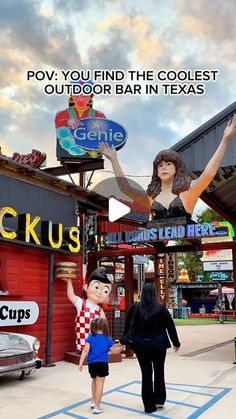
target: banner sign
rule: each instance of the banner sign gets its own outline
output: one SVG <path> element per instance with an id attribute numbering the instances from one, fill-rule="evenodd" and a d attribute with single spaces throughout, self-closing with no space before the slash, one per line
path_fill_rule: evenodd
<path id="1" fill-rule="evenodd" d="M 210 275 L 211 279 L 217 281 L 230 281 L 231 279 L 231 273 L 229 272 L 215 271 L 217 272 L 211 272 Z"/>
<path id="2" fill-rule="evenodd" d="M 166 302 L 166 301 L 168 298 L 167 286 L 166 281 L 166 261 L 165 254 L 158 254 L 157 258 L 156 267 L 158 278 L 158 288 L 159 286 L 158 294 L 161 302 Z"/>
<path id="3" fill-rule="evenodd" d="M 117 151 L 125 145 L 127 137 L 127 132 L 119 123 L 103 118 L 86 118 L 78 120 L 75 119 L 73 123 L 72 122 L 67 126 L 57 128 L 57 157 L 62 158 L 72 157 L 71 158 L 79 157 L 94 158 L 101 157 L 101 153 L 99 147 L 100 142 L 106 142 L 111 148 L 114 147 Z"/>
<path id="4" fill-rule="evenodd" d="M 50 220 L 46 221 L 42 220 L 40 216 L 36 216 L 34 217 L 29 213 L 18 214 L 14 208 L 8 207 L 2 207 L 0 210 L 0 237 L 11 240 L 15 239 L 24 241 L 28 243 L 33 243 L 38 245 L 42 245 L 56 249 L 64 248 L 74 253 L 78 253 L 80 249 L 79 229 L 76 225 L 68 228 L 64 227 L 62 223 L 54 223 Z M 17 217 L 18 222 L 18 226 L 16 230 L 10 230 L 7 226 L 6 219 L 11 217 Z M 35 230 L 36 226 L 40 226 L 40 237 Z"/>
<path id="5" fill-rule="evenodd" d="M 232 271 L 233 269 L 233 262 L 231 261 L 211 261 L 207 262 L 203 262 L 203 267 L 204 271 Z"/>
<path id="6" fill-rule="evenodd" d="M 39 314 L 39 308 L 37 303 L 32 301 L 20 301 L 22 302 L 14 301 L 0 301 L 0 326 L 8 326 L 29 325 L 33 324 L 37 321 Z"/>
<path id="7" fill-rule="evenodd" d="M 177 257 L 176 253 L 166 253 L 165 257 L 166 259 L 166 278 L 167 282 L 172 283 L 177 279 Z"/>
<path id="8" fill-rule="evenodd" d="M 26 154 L 21 154 L 17 152 L 14 152 L 12 156 L 13 157 L 4 156 L 2 157 L 6 157 L 13 161 L 23 164 L 24 164 L 33 168 L 38 168 L 42 165 L 46 158 L 46 154 L 43 152 L 33 149 L 32 148 L 32 152 L 25 155 Z M 1 151 L 1 147 L 0 150 L 0 155 L 2 155 Z"/>
<path id="9" fill-rule="evenodd" d="M 221 225 L 219 231 L 217 223 L 213 222 L 212 223 L 194 224 L 167 226 L 148 229 L 142 229 L 130 231 L 111 233 L 107 234 L 106 242 L 107 244 L 141 242 L 164 240 L 194 239 L 199 238 L 207 237 L 224 236 L 222 235 L 228 236 L 229 232 L 227 225 L 223 229 Z"/>
<path id="10" fill-rule="evenodd" d="M 149 264 L 149 258 L 144 256 L 136 255 L 134 255 L 133 258 L 133 263 L 136 264 L 141 265 L 147 263 L 145 264 Z"/>

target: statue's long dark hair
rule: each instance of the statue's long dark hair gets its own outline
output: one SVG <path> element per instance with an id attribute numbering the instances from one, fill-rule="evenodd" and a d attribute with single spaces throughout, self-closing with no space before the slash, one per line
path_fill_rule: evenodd
<path id="1" fill-rule="evenodd" d="M 151 182 L 148 186 L 147 191 L 147 195 L 154 198 L 161 192 L 161 181 L 157 174 L 157 170 L 158 166 L 161 161 L 172 162 L 175 166 L 176 170 L 176 174 L 175 174 L 172 188 L 172 192 L 177 195 L 181 192 L 188 190 L 190 186 L 191 180 L 192 180 L 186 169 L 184 164 L 179 154 L 173 150 L 169 149 L 160 151 L 153 162 L 153 173 Z"/>

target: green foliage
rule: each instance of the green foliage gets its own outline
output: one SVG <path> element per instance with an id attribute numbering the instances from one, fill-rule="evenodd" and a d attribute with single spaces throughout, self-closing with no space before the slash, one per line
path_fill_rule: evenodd
<path id="1" fill-rule="evenodd" d="M 207 319 L 201 318 L 196 318 L 194 319 L 174 319 L 174 322 L 176 326 L 199 326 L 206 325 L 219 324 L 218 320 L 216 319 L 211 319 L 205 318 Z"/>
<path id="2" fill-rule="evenodd" d="M 178 253 L 178 266 L 179 270 L 183 268 L 187 269 L 189 275 L 190 281 L 194 281 L 197 275 L 203 275 L 202 282 L 211 282 L 211 280 L 209 272 L 203 272 L 203 264 L 201 260 L 200 260 L 204 252 L 188 252 L 186 253 Z M 197 223 L 210 223 L 214 221 L 224 221 L 224 219 L 216 212 L 212 208 L 208 208 L 203 211 L 196 216 L 197 220 Z M 176 242 L 183 245 L 183 240 L 180 240 Z"/>
<path id="3" fill-rule="evenodd" d="M 188 270 L 189 277 L 191 281 L 194 281 L 196 275 L 202 275 L 203 273 L 203 265 L 200 259 L 202 256 L 202 252 L 190 252 L 186 253 L 178 253 L 178 261 L 179 269 L 184 268 Z"/>
<path id="4" fill-rule="evenodd" d="M 176 326 L 193 326 L 212 325 L 212 324 L 216 325 L 220 324 L 218 319 L 202 318 L 196 318 L 194 319 L 174 319 L 174 322 Z M 234 320 L 228 320 L 223 324 L 236 324 L 236 321 Z M 220 325 L 221 327 L 222 329 L 222 325 Z"/>
<path id="5" fill-rule="evenodd" d="M 183 268 L 187 269 L 191 281 L 194 281 L 196 275 L 203 275 L 202 282 L 209 282 L 210 278 L 209 273 L 203 272 L 203 265 L 201 261 L 202 252 L 190 252 L 186 253 L 178 253 L 178 261 L 179 269 Z M 198 223 L 210 223 L 214 221 L 221 221 L 224 219 L 220 215 L 211 208 L 207 208 L 207 209 L 198 214 L 196 218 Z"/>
<path id="6" fill-rule="evenodd" d="M 224 219 L 216 212 L 212 209 L 210 208 L 208 208 L 202 212 L 201 213 L 197 215 L 197 222 L 200 223 L 210 223 L 214 221 L 223 221 Z"/>

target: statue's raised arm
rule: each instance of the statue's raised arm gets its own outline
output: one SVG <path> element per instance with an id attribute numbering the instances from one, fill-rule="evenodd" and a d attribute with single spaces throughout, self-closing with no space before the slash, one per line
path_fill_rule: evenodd
<path id="1" fill-rule="evenodd" d="M 229 143 L 236 135 L 236 115 L 235 113 L 232 119 L 233 120 L 229 120 L 225 129 L 220 143 L 214 154 L 207 165 L 203 172 L 198 179 L 192 181 L 189 190 L 189 194 L 191 194 L 193 200 L 197 200 L 201 194 L 209 185 L 213 179 L 217 172 L 220 167 L 221 163 L 223 159 Z"/>
<path id="2" fill-rule="evenodd" d="M 182 160 L 180 155 L 173 150 L 169 149 L 160 151 L 154 160 L 153 165 L 153 172 L 151 182 L 148 186 L 146 193 L 132 187 L 126 178 L 118 160 L 117 154 L 115 149 L 109 147 L 106 143 L 101 143 L 100 148 L 102 154 L 110 160 L 121 192 L 142 205 L 150 211 L 152 220 L 166 219 L 184 216 L 188 219 L 190 219 L 197 201 L 201 194 L 210 184 L 217 172 L 224 157 L 228 144 L 236 135 L 236 113 L 231 120 L 229 120 L 224 132 L 220 143 L 214 154 L 201 175 L 198 179 L 193 180 L 188 173 Z"/>
<path id="3" fill-rule="evenodd" d="M 121 192 L 133 200 L 149 210 L 150 206 L 150 203 L 146 194 L 143 190 L 136 188 L 130 184 L 125 175 L 120 165 L 118 158 L 117 153 L 114 147 L 110 148 L 107 143 L 101 142 L 100 146 L 100 150 L 103 155 L 111 162 L 112 166 L 118 185 Z"/>

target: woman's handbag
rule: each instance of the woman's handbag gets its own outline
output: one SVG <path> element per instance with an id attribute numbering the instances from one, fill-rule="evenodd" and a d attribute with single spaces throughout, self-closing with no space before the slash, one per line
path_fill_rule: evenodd
<path id="1" fill-rule="evenodd" d="M 120 340 L 121 344 L 128 346 L 133 346 L 134 344 L 134 320 L 138 305 L 137 303 L 134 308 L 134 309 L 130 323 L 130 325 L 128 330 L 126 334 L 123 334 L 122 338 Z"/>

